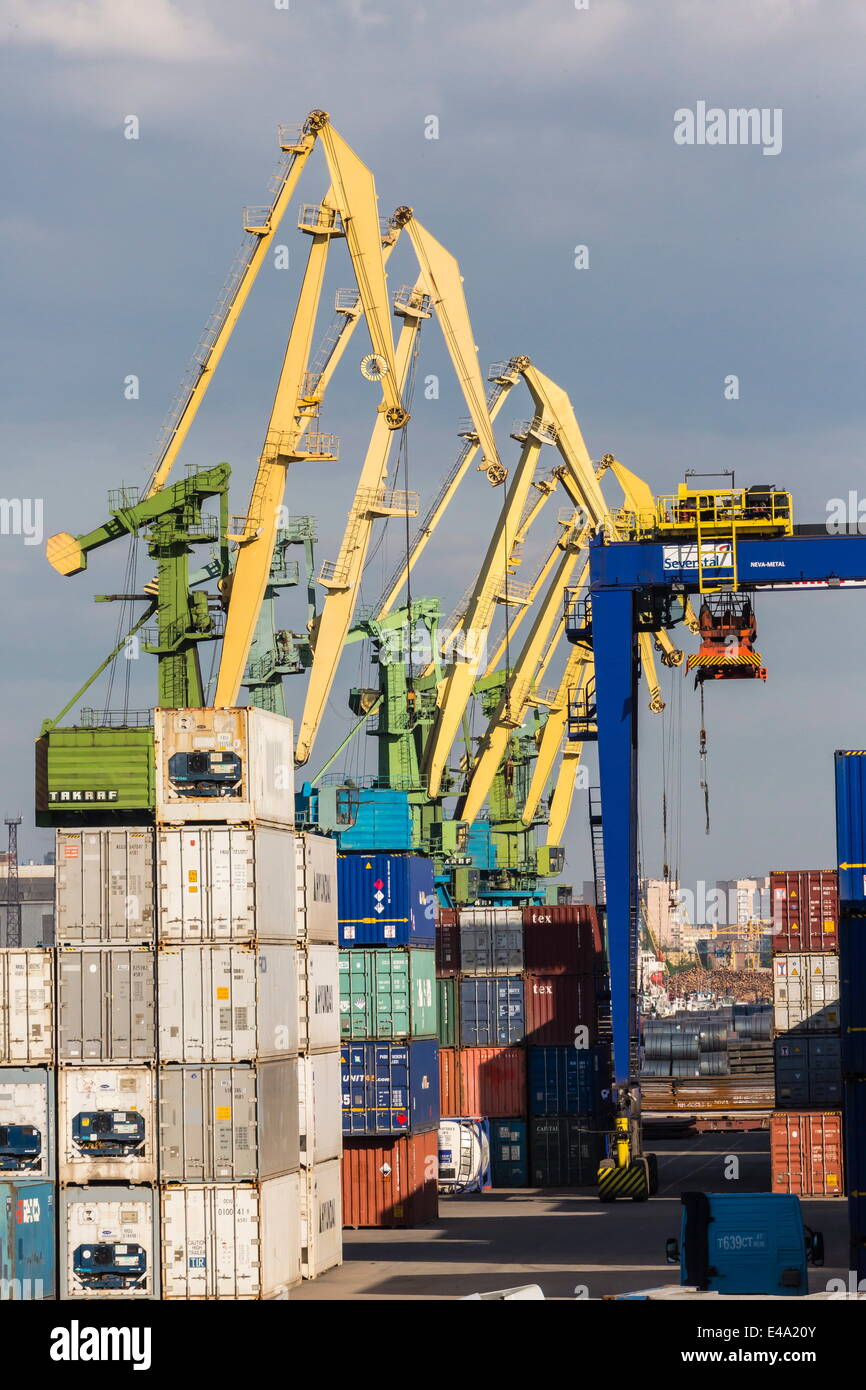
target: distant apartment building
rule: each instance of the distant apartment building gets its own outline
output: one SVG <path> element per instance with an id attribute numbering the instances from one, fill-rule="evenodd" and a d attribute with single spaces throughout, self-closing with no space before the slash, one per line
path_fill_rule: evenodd
<path id="1" fill-rule="evenodd" d="M 21 903 L 21 946 L 54 945 L 54 883 L 55 869 L 53 864 L 20 864 L 18 871 L 19 898 Z M 0 861 L 0 944 L 7 945 L 8 867 L 5 854 Z"/>
<path id="2" fill-rule="evenodd" d="M 769 920 L 771 915 L 769 888 L 769 875 L 758 878 L 745 878 L 716 881 L 716 889 L 723 895 L 726 906 L 725 924 L 730 926 L 743 925 L 749 922 Z"/>

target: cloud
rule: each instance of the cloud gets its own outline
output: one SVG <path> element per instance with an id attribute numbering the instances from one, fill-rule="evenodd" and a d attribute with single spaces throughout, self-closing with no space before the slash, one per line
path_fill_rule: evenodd
<path id="1" fill-rule="evenodd" d="M 203 16 L 184 14 L 169 0 L 68 0 L 6 0 L 6 26 L 2 37 L 6 42 L 35 46 L 46 45 L 77 58 L 116 56 L 164 62 L 181 62 L 228 58 L 231 53 L 230 47 Z"/>

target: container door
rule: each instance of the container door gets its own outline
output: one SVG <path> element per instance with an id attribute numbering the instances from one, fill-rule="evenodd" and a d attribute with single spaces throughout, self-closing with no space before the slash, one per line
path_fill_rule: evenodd
<path id="1" fill-rule="evenodd" d="M 431 1037 L 437 1035 L 437 998 L 435 968 L 435 952 L 417 949 L 410 953 L 412 1008 L 411 1031 L 413 1037 Z"/>
<path id="2" fill-rule="evenodd" d="M 298 936 L 298 924 L 296 908 L 296 872 L 294 846 L 295 837 L 291 831 L 260 827 L 255 834 L 256 934 L 260 940 L 281 941 L 296 941 Z"/>
<path id="3" fill-rule="evenodd" d="M 258 1035 L 255 1051 L 243 1055 L 265 1058 L 296 1054 L 299 1049 L 298 986 L 298 951 L 294 945 L 269 945 L 259 947 L 256 956 Z"/>
<path id="4" fill-rule="evenodd" d="M 298 1282 L 301 1277 L 300 1253 L 301 1241 L 300 1212 L 300 1182 L 296 1173 L 263 1184 L 260 1190 L 261 1228 L 259 1234 L 259 1246 L 261 1293 L 262 1298 L 274 1298 Z"/>
<path id="5" fill-rule="evenodd" d="M 297 1058 L 265 1062 L 256 1068 L 257 1113 L 252 1116 L 258 1151 L 257 1158 L 258 1176 L 262 1179 L 278 1177 L 299 1167 L 299 1083 Z"/>

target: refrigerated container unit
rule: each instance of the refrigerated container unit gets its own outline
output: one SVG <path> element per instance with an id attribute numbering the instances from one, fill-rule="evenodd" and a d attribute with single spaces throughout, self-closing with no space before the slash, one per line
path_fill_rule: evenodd
<path id="1" fill-rule="evenodd" d="M 117 945 L 96 947 L 66 946 L 57 950 L 58 1058 L 60 1062 L 125 1064 L 153 1062 L 156 1053 L 154 951 L 151 947 Z"/>
<path id="2" fill-rule="evenodd" d="M 299 1157 L 301 1166 L 306 1169 L 340 1156 L 342 1148 L 342 1068 L 340 1051 L 334 1051 L 301 1056 L 298 1065 L 299 1108 Z"/>
<path id="3" fill-rule="evenodd" d="M 463 975 L 514 975 L 522 973 L 524 966 L 523 932 L 520 909 L 462 909 L 460 913 L 460 967 Z"/>
<path id="4" fill-rule="evenodd" d="M 57 945 L 132 945 L 153 943 L 155 928 L 155 846 L 153 829 L 145 825 L 127 828 L 93 827 L 81 831 L 57 830 L 55 840 L 55 934 Z"/>
<path id="5" fill-rule="evenodd" d="M 52 1064 L 54 1057 L 54 951 L 43 948 L 0 948 L 0 1065 L 28 1066 Z"/>
<path id="6" fill-rule="evenodd" d="M 154 713 L 155 786 L 157 821 L 170 824 L 211 822 L 262 823 L 291 827 L 294 821 L 294 764 L 292 719 L 253 706 L 232 708 L 156 709 Z"/>
<path id="7" fill-rule="evenodd" d="M 606 1155 L 605 1133 L 599 1129 L 596 1116 L 533 1117 L 529 1121 L 530 1185 L 541 1187 L 596 1187 L 599 1161 Z"/>
<path id="8" fill-rule="evenodd" d="M 439 1097 L 438 1044 L 435 1040 L 419 1040 L 405 1044 L 370 1042 L 342 1046 L 341 1050 L 343 1125 L 343 1136 L 393 1134 L 434 1129 L 438 1126 L 440 1111 Z"/>
<path id="9" fill-rule="evenodd" d="M 439 1054 L 440 1089 L 442 1113 L 454 1115 L 517 1117 L 526 1115 L 526 1052 L 523 1048 L 505 1047 L 501 1048 L 467 1048 L 459 1049 L 441 1048 Z"/>
<path id="10" fill-rule="evenodd" d="M 342 1158 L 342 1182 L 343 1226 L 353 1228 L 409 1228 L 436 1220 L 438 1213 L 437 1169 L 438 1165 L 438 1133 L 434 1130 L 423 1133 L 383 1139 L 353 1138 L 345 1140 Z"/>
<path id="11" fill-rule="evenodd" d="M 484 1191 L 491 1187 L 491 1161 L 489 1124 L 487 1118 L 453 1117 L 442 1117 L 438 1131 L 438 1184 L 440 1195 L 451 1195 Z"/>
<path id="12" fill-rule="evenodd" d="M 296 887 L 296 913 L 298 925 L 298 940 L 306 942 L 320 942 L 335 945 L 338 941 L 337 898 L 337 848 L 335 839 L 305 832 L 294 835 Z"/>
<path id="13" fill-rule="evenodd" d="M 774 1024 L 777 1035 L 792 1033 L 834 1033 L 840 1030 L 839 983 L 839 957 L 833 953 L 809 953 L 805 954 L 777 954 L 773 960 L 774 982 Z"/>
<path id="14" fill-rule="evenodd" d="M 297 941 L 294 847 L 292 833 L 286 829 L 263 826 L 250 827 L 191 824 L 182 828 L 160 828 L 157 837 L 158 881 L 158 932 L 160 944 L 242 943 L 248 941 L 286 943 Z"/>
<path id="15" fill-rule="evenodd" d="M 294 944 L 261 944 L 253 945 L 185 946 L 162 946 L 157 955 L 159 1014 L 159 1053 L 161 1063 L 203 1064 L 213 1062 L 261 1061 L 298 1054 L 299 1046 L 299 952 Z"/>
<path id="16" fill-rule="evenodd" d="M 524 1006 L 524 982 L 522 977 L 493 977 L 473 976 L 459 981 L 459 1035 L 461 1045 L 466 1047 L 483 1046 L 510 1046 L 523 1042 L 526 1030 Z"/>
<path id="17" fill-rule="evenodd" d="M 338 855 L 337 866 L 339 938 L 342 947 L 369 946 L 426 946 L 429 950 L 435 947 L 435 921 L 436 901 L 433 864 L 431 860 L 412 855 L 372 854 Z"/>
<path id="18" fill-rule="evenodd" d="M 445 1047 L 455 1047 L 459 1044 L 457 1009 L 457 981 L 452 978 L 438 978 L 437 983 L 437 1034 L 440 1044 Z"/>
<path id="19" fill-rule="evenodd" d="M 493 1188 L 519 1188 L 528 1186 L 529 1161 L 528 1150 L 528 1121 L 523 1118 L 490 1118 L 491 1172 Z"/>
<path id="20" fill-rule="evenodd" d="M 556 974 L 579 975 L 590 975 L 604 963 L 603 937 L 597 907 L 588 905 L 572 904 L 531 907 L 524 908 L 522 916 L 524 936 L 525 968 L 527 973 L 547 976 Z"/>
<path id="21" fill-rule="evenodd" d="M 0 1210 L 3 1216 L 3 1228 L 0 1232 L 0 1299 L 19 1301 L 42 1301 L 56 1299 L 55 1222 L 55 1187 L 52 1181 L 14 1178 L 0 1181 Z"/>
<path id="22" fill-rule="evenodd" d="M 839 1111 L 772 1112 L 770 1119 L 771 1191 L 810 1197 L 839 1197 L 844 1195 L 842 1119 Z"/>
<path id="23" fill-rule="evenodd" d="M 155 1191 L 149 1187 L 97 1186 L 65 1187 L 58 1194 L 59 1265 L 59 1293 L 62 1300 L 105 1298 L 122 1299 L 158 1299 L 160 1294 L 158 1220 Z"/>
<path id="24" fill-rule="evenodd" d="M 798 1110 L 813 1108 L 827 1110 L 842 1107 L 842 1080 L 841 1043 L 838 1037 L 819 1035 L 795 1036 L 776 1039 L 774 1046 L 776 1108 Z"/>
<path id="25" fill-rule="evenodd" d="M 597 1114 L 610 1104 L 611 1070 L 610 1050 L 603 1046 L 582 1049 L 567 1045 L 527 1047 L 527 1076 L 528 1110 L 530 1115 L 543 1116 L 589 1113 Z"/>
<path id="26" fill-rule="evenodd" d="M 770 893 L 772 917 L 772 953 L 834 952 L 838 947 L 837 935 L 839 912 L 838 876 L 835 870 L 800 870 L 796 871 L 773 871 L 770 875 Z"/>
<path id="27" fill-rule="evenodd" d="M 526 1043 L 532 1045 L 567 1044 L 593 1047 L 598 1041 L 598 1005 L 595 976 L 554 975 L 546 977 L 532 975 L 526 977 L 525 994 L 526 1022 Z"/>
<path id="28" fill-rule="evenodd" d="M 341 1165 L 339 1159 L 335 1159 L 302 1171 L 300 1181 L 301 1272 L 304 1279 L 312 1279 L 343 1263 L 342 1232 Z"/>
<path id="29" fill-rule="evenodd" d="M 61 1066 L 57 1076 L 58 1104 L 58 1174 L 61 1185 L 115 1182 L 131 1185 L 156 1183 L 157 1177 L 156 1081 L 153 1067 L 141 1066 Z"/>
<path id="30" fill-rule="evenodd" d="M 54 1176 L 54 1131 L 56 1096 L 54 1071 L 46 1068 L 2 1067 L 0 1071 L 0 1171 L 8 1177 L 48 1178 Z"/>
<path id="31" fill-rule="evenodd" d="M 299 990 L 299 1050 L 303 1053 L 335 1051 L 340 1045 L 339 970 L 338 949 L 335 945 L 313 944 L 299 950 L 298 986 Z"/>
<path id="32" fill-rule="evenodd" d="M 161 1194 L 161 1237 L 162 1297 L 166 1300 L 282 1300 L 301 1279 L 300 1177 L 292 1173 L 254 1185 L 210 1184 L 165 1187 Z"/>
<path id="33" fill-rule="evenodd" d="M 362 948 L 342 949 L 339 955 L 340 987 L 340 1019 L 342 1040 L 433 1038 L 436 1034 L 436 1005 L 435 956 L 433 950 L 413 949 Z"/>
<path id="34" fill-rule="evenodd" d="M 207 1183 L 263 1181 L 299 1169 L 298 1094 L 298 1059 L 292 1058 L 255 1064 L 216 1064 L 194 1067 L 171 1065 L 159 1069 L 160 1177 L 163 1183 Z"/>

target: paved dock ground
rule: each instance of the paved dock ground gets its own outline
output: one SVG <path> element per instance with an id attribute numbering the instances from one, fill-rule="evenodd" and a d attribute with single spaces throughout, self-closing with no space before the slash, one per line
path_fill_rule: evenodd
<path id="1" fill-rule="evenodd" d="M 346 1230 L 343 1266 L 291 1292 L 297 1300 L 385 1299 L 443 1299 L 530 1282 L 539 1283 L 547 1298 L 572 1299 L 578 1287 L 590 1298 L 678 1281 L 678 1271 L 665 1263 L 665 1239 L 679 1233 L 680 1191 L 769 1191 L 768 1133 L 703 1134 L 694 1138 L 658 1140 L 649 1145 L 659 1156 L 660 1193 L 648 1202 L 600 1204 L 591 1189 L 501 1189 L 480 1195 L 441 1199 L 438 1222 L 406 1231 Z M 838 1198 L 804 1202 L 805 1221 L 825 1235 L 826 1267 L 810 1272 L 811 1291 L 822 1290 L 830 1277 L 847 1277 L 847 1204 Z M 738 1161 L 739 1175 L 735 1181 L 726 1177 L 732 1156 Z"/>

